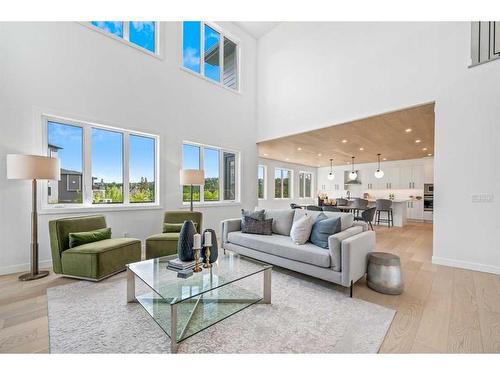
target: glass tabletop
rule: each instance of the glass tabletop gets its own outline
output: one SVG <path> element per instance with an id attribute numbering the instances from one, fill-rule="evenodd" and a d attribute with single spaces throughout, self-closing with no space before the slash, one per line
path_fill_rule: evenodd
<path id="1" fill-rule="evenodd" d="M 167 268 L 169 260 L 177 259 L 177 255 L 162 257 L 129 264 L 128 266 L 131 271 L 168 303 L 172 304 L 176 304 L 207 292 L 235 282 L 244 278 L 273 267 L 267 264 L 235 254 L 221 254 L 216 263 L 213 263 L 211 268 L 203 268 L 202 272 L 195 273 L 186 279 L 177 277 L 177 272 Z"/>

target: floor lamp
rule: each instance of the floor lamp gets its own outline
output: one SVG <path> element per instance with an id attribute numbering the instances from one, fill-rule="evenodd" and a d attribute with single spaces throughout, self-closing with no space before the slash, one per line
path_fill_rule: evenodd
<path id="1" fill-rule="evenodd" d="M 180 183 L 182 186 L 186 185 L 190 185 L 190 211 L 193 211 L 193 185 L 204 185 L 205 178 L 204 177 L 204 170 L 189 169 L 185 169 L 180 171 Z"/>
<path id="2" fill-rule="evenodd" d="M 60 180 L 60 167 L 58 159 L 43 156 L 31 155 L 27 155 L 7 154 L 7 179 L 17 179 L 32 180 L 32 202 L 31 225 L 31 241 L 30 272 L 19 276 L 19 280 L 25 281 L 38 279 L 46 276 L 50 273 L 47 271 L 39 271 L 38 256 L 38 246 L 37 237 L 38 233 L 37 214 L 37 180 Z"/>

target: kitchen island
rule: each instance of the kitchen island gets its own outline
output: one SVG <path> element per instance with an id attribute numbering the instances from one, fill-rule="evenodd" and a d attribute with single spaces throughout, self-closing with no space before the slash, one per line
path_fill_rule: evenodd
<path id="1" fill-rule="evenodd" d="M 414 200 L 411 198 L 397 198 L 392 200 L 393 224 L 396 227 L 402 227 L 407 224 L 408 214 L 407 210 L 408 202 L 412 202 Z M 351 210 L 356 208 L 354 204 L 354 200 L 349 200 L 351 205 L 347 206 L 339 206 L 339 208 L 347 210 Z M 376 199 L 368 198 L 369 203 L 368 208 L 375 206 Z M 381 212 L 380 217 L 382 219 L 387 219 L 387 212 Z M 381 222 L 380 225 L 387 225 Z"/>

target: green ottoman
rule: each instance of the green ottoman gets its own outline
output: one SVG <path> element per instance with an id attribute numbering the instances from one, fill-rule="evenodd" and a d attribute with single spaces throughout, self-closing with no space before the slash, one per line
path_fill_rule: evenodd
<path id="1" fill-rule="evenodd" d="M 104 216 L 100 215 L 76 217 L 54 220 L 49 222 L 49 230 L 54 272 L 66 276 L 97 281 L 101 280 L 125 269 L 127 264 L 141 260 L 141 241 L 133 238 L 111 238 L 81 245 L 71 248 L 69 246 L 69 233 L 92 231 L 98 229 L 106 228 L 106 222 Z"/>

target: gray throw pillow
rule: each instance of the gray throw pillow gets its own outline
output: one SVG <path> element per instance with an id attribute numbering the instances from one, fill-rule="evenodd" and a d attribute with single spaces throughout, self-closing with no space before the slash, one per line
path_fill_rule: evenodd
<path id="1" fill-rule="evenodd" d="M 240 220 L 242 220 L 241 227 L 241 232 L 244 233 L 264 235 L 272 235 L 272 227 L 273 219 L 268 219 L 260 220 L 253 218 L 249 216 L 245 216 Z"/>
<path id="2" fill-rule="evenodd" d="M 332 235 L 341 231 L 341 217 L 333 218 L 327 218 L 325 214 L 323 217 L 319 216 L 313 226 L 310 237 L 310 241 L 315 245 L 326 249 L 329 247 L 328 242 L 328 238 Z"/>
<path id="3" fill-rule="evenodd" d="M 264 220 L 265 218 L 265 211 L 264 209 L 260 210 L 256 210 L 254 211 L 241 209 L 242 224 L 243 226 L 243 218 L 245 217 L 249 217 L 258 220 Z"/>

